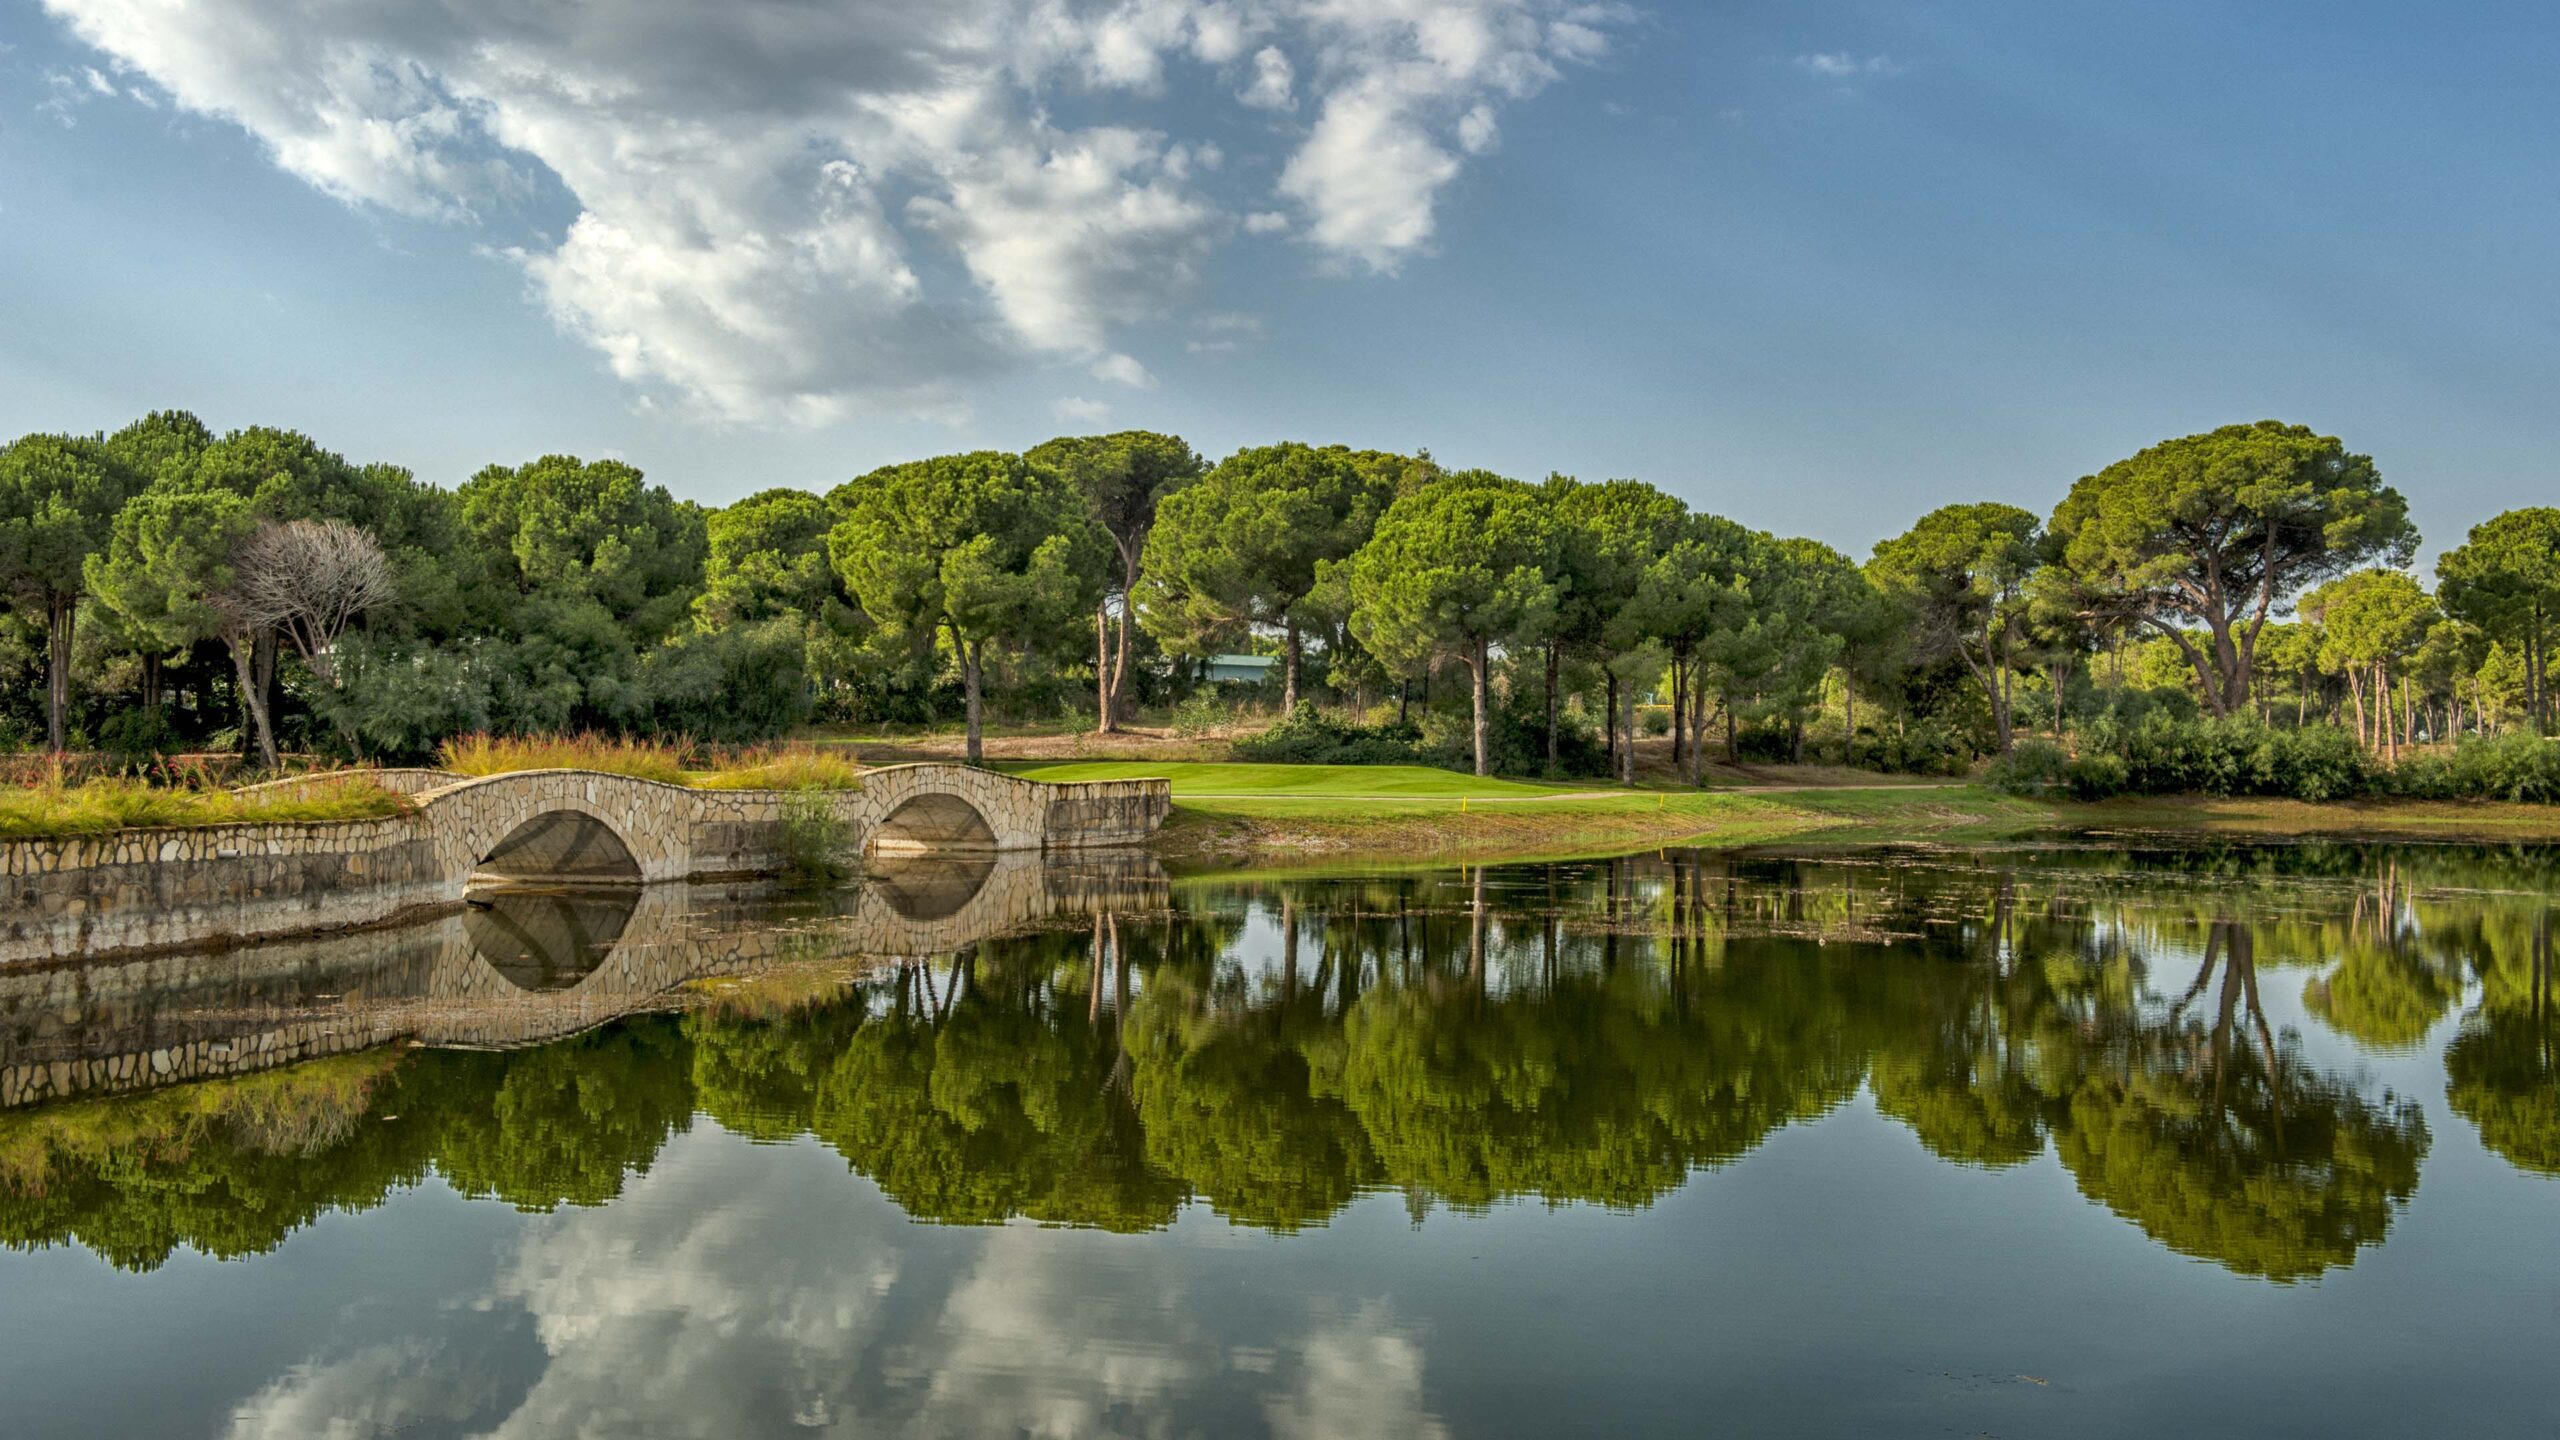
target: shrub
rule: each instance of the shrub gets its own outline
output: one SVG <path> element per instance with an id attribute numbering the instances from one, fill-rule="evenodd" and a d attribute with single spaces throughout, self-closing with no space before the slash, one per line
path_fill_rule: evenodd
<path id="1" fill-rule="evenodd" d="M 1232 751 L 1239 760 L 1268 763 L 1392 765 L 1437 763 L 1437 756 L 1426 747 L 1421 729 L 1391 721 L 1376 725 L 1362 725 L 1328 716 L 1304 701 L 1286 719 L 1256 735 L 1236 740 Z"/>
<path id="2" fill-rule="evenodd" d="M 1175 709 L 1169 722 L 1176 736 L 1188 739 L 1206 738 L 1217 730 L 1232 723 L 1233 717 L 1229 708 L 1214 692 L 1204 689 L 1186 697 Z"/>
<path id="3" fill-rule="evenodd" d="M 137 707 L 120 711 L 111 716 L 99 727 L 96 743 L 114 769 L 128 773 L 142 771 L 176 747 L 177 739 L 164 710 L 158 707 Z"/>
<path id="4" fill-rule="evenodd" d="M 1944 775 L 1960 775 L 1969 767 L 1972 751 L 1954 727 L 1935 717 L 1926 716 L 1911 720 L 1895 730 L 1861 733 L 1853 750 L 1853 764 L 1889 773 Z"/>
<path id="5" fill-rule="evenodd" d="M 2016 740 L 2008 753 L 1994 759 L 1985 771 L 1985 781 L 1996 788 L 2008 794 L 2038 796 L 2062 792 L 2071 786 L 2071 757 L 2058 744 L 2046 739 L 2030 737 Z"/>
<path id="6" fill-rule="evenodd" d="M 2389 776 L 2389 788 L 2396 793 L 2422 798 L 2451 799 L 2489 799 L 2542 803 L 2560 802 L 2560 742 L 2521 731 L 2493 737 L 2464 740 L 2451 748 L 2409 758 Z"/>
<path id="7" fill-rule="evenodd" d="M 2331 725 L 2275 730 L 2245 716 L 2229 719 L 2181 719 L 2164 706 L 2130 713 L 2115 711 L 2099 717 L 2081 730 L 2079 753 L 2067 770 L 2067 786 L 2078 799 L 2102 799 L 2112 795 L 2197 793 L 2221 796 L 2265 796 L 2327 802 L 2369 792 L 2375 784 L 2368 757 L 2354 737 Z"/>
<path id="8" fill-rule="evenodd" d="M 829 796 L 816 790 L 797 790 L 783 798 L 779 846 L 788 877 L 811 883 L 835 880 L 849 872 L 846 858 L 852 847 L 852 826 L 839 816 Z"/>

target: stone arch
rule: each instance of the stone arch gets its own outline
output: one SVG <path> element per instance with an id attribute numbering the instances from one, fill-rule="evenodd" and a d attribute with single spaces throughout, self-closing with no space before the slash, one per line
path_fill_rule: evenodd
<path id="1" fill-rule="evenodd" d="M 993 852 L 1003 847 L 993 826 L 979 808 L 961 795 L 947 791 L 923 791 L 899 802 L 882 817 L 869 837 L 866 849 L 891 854 L 913 854 L 954 852 Z"/>
<path id="2" fill-rule="evenodd" d="M 463 919 L 465 942 L 476 957 L 516 990 L 535 994 L 582 987 L 602 966 L 633 919 L 641 892 L 636 888 L 541 890 L 506 888 L 475 896 Z"/>
<path id="3" fill-rule="evenodd" d="M 684 878 L 690 871 L 695 798 L 684 788 L 613 775 L 575 771 L 528 771 L 467 781 L 421 796 L 421 817 L 431 830 L 449 899 L 459 899 L 472 876 L 485 875 L 516 882 L 560 883 L 599 880 L 626 884 Z M 616 864 L 616 848 L 629 865 Z"/>
<path id="4" fill-rule="evenodd" d="M 564 808 L 544 811 L 529 817 L 501 838 L 473 864 L 472 880 L 517 883 L 573 883 L 587 885 L 638 885 L 642 878 L 639 863 L 619 833 L 602 818 L 581 810 Z"/>

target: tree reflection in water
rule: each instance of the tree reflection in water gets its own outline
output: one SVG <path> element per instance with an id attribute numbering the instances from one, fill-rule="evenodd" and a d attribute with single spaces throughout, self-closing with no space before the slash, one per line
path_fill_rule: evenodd
<path id="1" fill-rule="evenodd" d="M 607 1203 L 699 1114 L 759 1142 L 814 1137 L 918 1219 L 975 1225 L 1012 1218 L 1130 1231 L 1165 1226 L 1194 1199 L 1234 1223 L 1283 1232 L 1325 1223 L 1364 1192 L 1398 1192 L 1416 1212 L 1523 1198 L 1636 1208 L 1869 1090 L 1878 1108 L 1944 1161 L 2001 1170 L 2052 1155 L 2085 1194 L 2173 1250 L 2276 1281 L 2315 1276 L 2379 1242 L 2413 1194 L 2430 1137 L 2418 1107 L 2319 1060 L 2266 1007 L 2266 969 L 2311 967 L 2304 1008 L 2356 1049 L 2417 1046 L 2476 980 L 2482 991 L 2446 1055 L 2453 1109 L 2516 1166 L 2560 1174 L 2548 910 L 2438 856 L 2424 875 L 2390 858 L 2316 850 L 2270 855 L 1751 858 L 1678 853 L 1608 862 L 1335 880 L 1196 883 L 1163 910 L 1119 912 L 882 970 L 858 985 L 752 982 L 681 1015 L 642 1015 L 571 1040 L 511 1052 L 376 1051 L 253 1077 L 0 1115 L 0 1232 L 14 1246 L 77 1243 L 131 1269 L 158 1265 L 181 1243 L 223 1256 L 263 1251 L 326 1210 L 367 1207 L 428 1175 L 525 1209 Z"/>

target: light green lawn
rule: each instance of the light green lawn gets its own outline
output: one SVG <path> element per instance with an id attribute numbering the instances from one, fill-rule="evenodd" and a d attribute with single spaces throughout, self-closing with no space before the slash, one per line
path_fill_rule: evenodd
<path id="1" fill-rule="evenodd" d="M 1755 795 L 1676 788 L 1621 789 L 1603 781 L 1560 783 L 1477 777 L 1431 767 L 1137 761 L 999 763 L 995 768 L 1026 778 L 1054 782 L 1147 778 L 1167 778 L 1179 809 L 1201 815 L 1323 822 L 1334 827 L 1361 827 L 1415 817 L 1468 818 L 1542 830 L 1561 839 L 1586 835 L 1578 819 L 1609 817 L 1689 817 L 1701 829 L 1756 825 L 1776 830 L 1896 821 L 1922 814 L 1941 818 L 1947 810 L 2012 809 L 2011 803 L 1972 788 L 1931 791 L 1892 786 Z"/>

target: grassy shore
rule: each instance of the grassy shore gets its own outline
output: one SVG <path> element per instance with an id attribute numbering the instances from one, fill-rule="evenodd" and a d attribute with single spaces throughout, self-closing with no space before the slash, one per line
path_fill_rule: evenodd
<path id="1" fill-rule="evenodd" d="M 1144 761 L 1006 762 L 998 767 L 1027 778 L 1056 781 L 1161 777 L 1171 780 L 1175 809 L 1156 847 L 1166 861 L 1187 869 L 1278 863 L 1391 863 L 1597 854 L 1669 844 L 1972 842 L 2060 831 L 2279 837 L 2334 835 L 2493 842 L 2560 841 L 2560 807 L 2389 801 L 2326 805 L 2274 800 L 2148 798 L 2089 805 L 2032 801 L 1965 784 L 1919 783 L 1833 771 L 1764 773 L 1753 785 L 1714 790 L 1487 779 L 1422 767 L 1294 766 Z"/>

